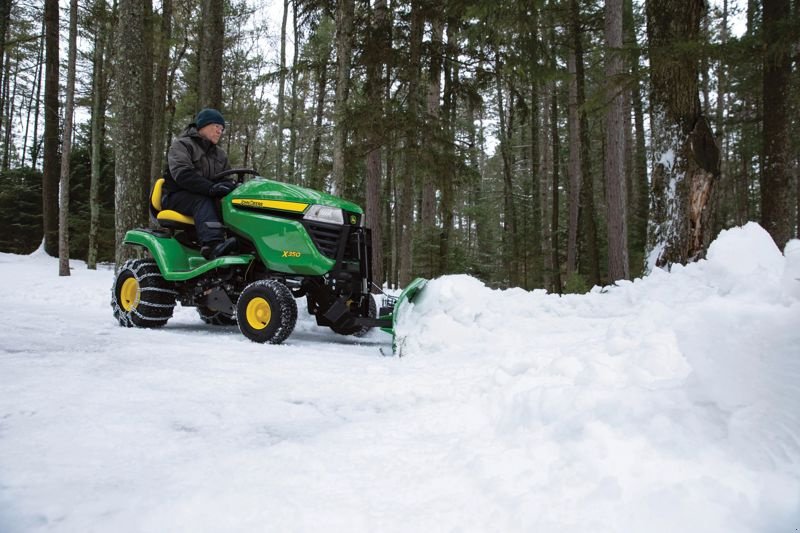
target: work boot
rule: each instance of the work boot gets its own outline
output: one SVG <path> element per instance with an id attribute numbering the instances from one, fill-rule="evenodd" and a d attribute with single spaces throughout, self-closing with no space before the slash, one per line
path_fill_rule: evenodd
<path id="1" fill-rule="evenodd" d="M 202 246 L 200 251 L 204 258 L 208 260 L 212 260 L 218 257 L 230 254 L 234 252 L 238 249 L 238 243 L 235 237 L 231 237 L 221 242 L 212 242 Z"/>

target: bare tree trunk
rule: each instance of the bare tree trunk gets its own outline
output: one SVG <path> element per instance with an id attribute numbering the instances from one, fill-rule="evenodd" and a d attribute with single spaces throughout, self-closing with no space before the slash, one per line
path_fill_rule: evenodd
<path id="1" fill-rule="evenodd" d="M 58 0 L 45 0 L 44 9 L 44 15 L 46 26 L 46 38 L 45 94 L 44 98 L 45 116 L 44 147 L 43 176 L 43 213 L 44 247 L 46 253 L 55 257 L 58 253 L 58 198 L 59 176 L 58 141 L 58 123 L 59 47 L 59 11 Z"/>
<path id="2" fill-rule="evenodd" d="M 457 105 L 454 87 L 459 83 L 459 66 L 457 61 L 458 51 L 456 43 L 457 20 L 449 20 L 447 26 L 447 44 L 445 52 L 445 80 L 443 106 L 444 114 L 444 129 L 443 134 L 446 140 L 448 162 L 442 176 L 442 196 L 441 200 L 442 226 L 439 238 L 439 272 L 445 274 L 450 272 L 451 242 L 451 237 L 454 220 L 454 211 L 456 171 L 453 163 L 456 159 L 455 149 L 456 143 L 455 135 L 456 127 Z"/>
<path id="3" fill-rule="evenodd" d="M 150 154 L 150 117 L 152 113 L 152 94 L 145 86 L 152 86 L 150 33 L 148 27 L 152 10 L 150 2 L 137 0 L 119 0 L 119 24 L 116 34 L 117 64 L 117 88 L 114 95 L 115 116 L 115 188 L 116 250 L 116 266 L 136 254 L 131 247 L 124 247 L 124 235 L 131 228 L 147 226 L 147 193 L 149 181 L 149 158 L 143 158 L 140 154 Z M 141 136 L 131 132 L 142 132 Z"/>
<path id="4" fill-rule="evenodd" d="M 152 151 L 149 177 L 152 183 L 162 174 L 165 164 L 165 122 L 164 118 L 167 112 L 166 99 L 170 51 L 172 35 L 172 0 L 162 0 L 162 10 L 160 31 L 156 49 L 158 55 L 155 74 L 152 131 Z"/>
<path id="5" fill-rule="evenodd" d="M 333 180 L 335 193 L 341 195 L 345 194 L 346 181 L 345 154 L 348 126 L 347 109 L 350 80 L 351 59 L 353 38 L 354 0 L 341 0 L 337 2 L 336 15 L 336 40 L 337 64 L 336 93 L 334 107 L 335 122 L 334 127 L 333 166 Z"/>
<path id="6" fill-rule="evenodd" d="M 325 103 L 325 98 L 327 90 L 328 56 L 320 59 L 320 63 L 316 69 L 316 99 L 315 112 L 314 133 L 311 150 L 310 181 L 309 186 L 314 189 L 323 190 L 325 189 L 324 177 L 320 168 L 320 164 L 323 122 Z"/>
<path id="7" fill-rule="evenodd" d="M 301 45 L 300 39 L 297 0 L 294 0 L 293 7 L 293 32 L 294 40 L 292 70 L 292 79 L 290 121 L 289 127 L 290 131 L 290 139 L 288 159 L 289 164 L 288 175 L 290 183 L 298 183 L 299 179 L 296 167 L 297 137 L 297 111 L 299 106 L 298 93 L 299 65 L 299 52 Z"/>
<path id="8" fill-rule="evenodd" d="M 442 68 L 441 53 L 444 23 L 437 13 L 431 19 L 430 63 L 428 73 L 428 80 L 425 125 L 423 131 L 424 139 L 421 183 L 422 195 L 419 224 L 421 232 L 421 240 L 422 260 L 419 266 L 423 276 L 434 277 L 438 275 L 438 232 L 436 228 L 436 205 L 437 175 L 441 175 L 441 170 L 436 163 L 436 159 L 441 153 L 440 141 L 441 137 L 441 124 L 439 111 L 441 94 L 441 72 Z"/>
<path id="9" fill-rule="evenodd" d="M 376 0 L 372 13 L 372 25 L 370 29 L 369 44 L 365 52 L 365 60 L 367 64 L 367 75 L 366 90 L 370 103 L 371 118 L 368 133 L 366 163 L 367 176 L 366 213 L 366 222 L 372 233 L 372 252 L 371 261 L 373 281 L 380 287 L 384 282 L 383 261 L 383 227 L 381 213 L 382 203 L 381 199 L 382 171 L 381 155 L 384 143 L 382 124 L 385 120 L 383 96 L 384 78 L 383 74 L 384 64 L 388 55 L 389 42 L 388 13 L 386 0 Z"/>
<path id="10" fill-rule="evenodd" d="M 789 150 L 789 123 L 787 110 L 792 62 L 790 44 L 780 27 L 791 15 L 789 0 L 763 0 L 764 46 L 763 71 L 763 102 L 764 118 L 762 135 L 763 143 L 763 166 L 761 182 L 761 196 L 762 224 L 772 237 L 781 250 L 792 237 L 793 222 L 792 220 L 790 159 Z"/>
<path id="11" fill-rule="evenodd" d="M 630 262 L 633 258 L 637 259 L 636 263 L 631 265 L 632 275 L 639 275 L 644 265 L 644 256 L 647 243 L 647 227 L 649 203 L 649 186 L 647 172 L 646 134 L 644 127 L 644 112 L 642 100 L 639 63 L 640 59 L 640 50 L 636 38 L 636 30 L 634 21 L 632 0 L 625 0 L 624 26 L 625 38 L 625 45 L 630 51 L 630 67 L 632 80 L 630 93 L 629 97 L 633 114 L 633 131 L 634 137 L 631 156 L 628 160 L 630 167 L 627 172 L 631 186 L 628 192 L 630 209 L 628 213 Z"/>
<path id="12" fill-rule="evenodd" d="M 715 138 L 707 120 L 700 110 L 697 63 L 686 43 L 700 39 L 700 22 L 705 13 L 705 2 L 701 0 L 682 1 L 674 0 L 647 0 L 648 36 L 650 47 L 652 93 L 651 102 L 654 138 L 654 168 L 652 176 L 652 223 L 649 230 L 649 248 L 648 267 L 666 267 L 672 264 L 696 260 L 703 257 L 711 238 L 710 225 L 712 206 L 711 197 L 714 183 L 719 175 L 719 152 Z"/>
<path id="13" fill-rule="evenodd" d="M 283 0 L 283 10 L 280 41 L 280 56 L 278 98 L 277 106 L 276 129 L 275 133 L 277 153 L 275 173 L 276 179 L 283 179 L 283 135 L 285 111 L 286 60 L 286 33 L 290 0 Z M 297 47 L 297 43 L 295 43 L 295 50 Z"/>
<path id="14" fill-rule="evenodd" d="M 605 7 L 606 62 L 605 70 L 607 111 L 606 116 L 606 155 L 605 159 L 606 195 L 608 210 L 608 232 L 609 280 L 630 279 L 628 255 L 626 199 L 626 185 L 624 164 L 625 148 L 625 139 L 622 86 L 618 80 L 623 73 L 622 50 L 622 0 L 606 0 Z"/>
<path id="15" fill-rule="evenodd" d="M 559 217 L 559 194 L 560 140 L 558 126 L 558 91 L 555 83 L 553 81 L 551 99 L 551 118 L 550 122 L 552 142 L 552 161 L 553 173 L 551 226 L 552 257 L 551 261 L 553 265 L 552 277 L 553 281 L 552 285 L 554 292 L 560 294 L 562 291 L 562 285 L 559 255 L 559 241 L 558 237 Z"/>
<path id="16" fill-rule="evenodd" d="M 6 61 L 5 72 L 6 76 L 5 81 L 4 93 L 7 99 L 5 109 L 5 133 L 3 143 L 3 147 L 2 166 L 3 170 L 8 170 L 10 162 L 10 153 L 11 141 L 13 136 L 12 119 L 15 112 L 15 108 L 14 104 L 16 100 L 17 82 L 20 65 L 19 61 L 16 62 L 13 76 L 13 83 L 11 82 L 10 69 L 10 61 Z"/>
<path id="17" fill-rule="evenodd" d="M 47 20 L 47 16 L 43 17 L 41 34 L 39 48 L 38 64 L 36 76 L 36 96 L 33 125 L 34 125 L 31 149 L 31 169 L 36 170 L 40 152 L 38 139 L 40 108 L 41 110 L 41 94 L 44 62 L 43 59 L 46 46 Z"/>
<path id="18" fill-rule="evenodd" d="M 77 47 L 77 22 L 78 0 L 70 0 L 69 40 L 65 116 L 65 124 L 62 144 L 61 167 L 60 206 L 59 227 L 59 276 L 69 276 L 69 208 L 70 164 L 72 129 L 73 120 Z"/>
<path id="19" fill-rule="evenodd" d="M 201 31 L 202 39 L 200 49 L 200 63 L 198 97 L 200 106 L 222 109 L 222 66 L 224 39 L 224 0 L 203 0 L 203 7 L 201 21 Z"/>
<path id="20" fill-rule="evenodd" d="M 508 283 L 512 286 L 518 285 L 519 277 L 519 256 L 517 242 L 517 235 L 518 223 L 515 203 L 513 198 L 514 192 L 510 146 L 512 126 L 506 123 L 506 112 L 504 103 L 502 67 L 499 54 L 495 54 L 495 74 L 497 101 L 499 117 L 499 140 L 503 166 L 504 202 L 503 231 L 504 253 L 508 275 Z M 513 102 L 509 102 L 509 109 L 513 108 Z"/>
<path id="21" fill-rule="evenodd" d="M 399 246 L 398 279 L 400 286 L 405 287 L 411 280 L 413 257 L 414 189 L 415 171 L 419 155 L 418 141 L 419 99 L 419 90 L 424 22 L 420 5 L 418 0 L 412 0 L 411 15 L 408 84 L 408 122 L 405 133 L 405 158 L 403 166 L 398 203 L 398 228 Z"/>
<path id="22" fill-rule="evenodd" d="M 5 145 L 8 146 L 8 141 L 11 135 L 10 120 L 3 120 L 11 117 L 5 110 L 8 100 L 8 96 L 10 63 L 10 59 L 5 52 L 6 37 L 12 4 L 12 0 L 2 0 L 0 3 L 0 104 L 0 126 L 4 126 L 5 134 Z M 6 155 L 3 164 L 4 171 L 8 169 L 8 159 Z"/>
<path id="23" fill-rule="evenodd" d="M 581 169 L 580 130 L 575 53 L 571 50 L 568 57 L 569 87 L 568 120 L 569 126 L 569 161 L 568 165 L 569 173 L 568 229 L 566 273 L 568 277 L 577 271 L 578 231 L 580 204 Z"/>
<path id="24" fill-rule="evenodd" d="M 111 41 L 110 36 L 110 15 L 107 10 L 106 0 L 95 0 L 94 6 L 95 14 L 95 42 L 93 54 L 92 94 L 93 92 L 91 123 L 91 172 L 89 198 L 90 212 L 89 240 L 87 262 L 87 268 L 96 270 L 98 244 L 100 202 L 99 197 L 105 129 L 105 115 L 107 103 L 106 63 Z"/>
<path id="25" fill-rule="evenodd" d="M 3 70 L 2 67 L 4 66 L 6 59 L 5 49 L 6 37 L 13 0 L 2 0 L 0 3 L 0 74 Z M 0 86 L 2 86 L 5 80 L 0 76 Z M 2 104 L 0 101 L 0 108 L 2 108 Z"/>

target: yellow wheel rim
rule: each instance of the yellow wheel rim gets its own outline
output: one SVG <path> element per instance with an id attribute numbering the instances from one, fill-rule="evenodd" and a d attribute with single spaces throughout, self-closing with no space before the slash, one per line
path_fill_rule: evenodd
<path id="1" fill-rule="evenodd" d="M 251 300 L 247 305 L 246 312 L 246 317 L 248 325 L 254 329 L 259 330 L 266 328 L 270 322 L 271 318 L 271 306 L 264 298 L 256 297 Z"/>
<path id="2" fill-rule="evenodd" d="M 125 280 L 120 291 L 120 303 L 123 309 L 127 312 L 137 307 L 140 297 L 140 293 L 138 281 L 132 277 Z"/>

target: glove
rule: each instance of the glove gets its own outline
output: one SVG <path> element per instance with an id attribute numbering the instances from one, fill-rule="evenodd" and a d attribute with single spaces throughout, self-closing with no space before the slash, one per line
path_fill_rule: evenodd
<path id="1" fill-rule="evenodd" d="M 225 196 L 234 190 L 238 185 L 229 180 L 223 180 L 213 184 L 210 188 L 208 193 L 210 197 L 217 198 L 221 198 Z"/>

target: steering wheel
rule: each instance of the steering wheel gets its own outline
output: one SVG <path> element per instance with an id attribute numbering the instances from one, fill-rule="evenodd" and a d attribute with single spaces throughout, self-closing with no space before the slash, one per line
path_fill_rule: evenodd
<path id="1" fill-rule="evenodd" d="M 237 175 L 237 179 L 236 182 L 240 184 L 244 182 L 244 176 L 250 174 L 256 176 L 260 175 L 256 169 L 236 168 L 234 169 L 230 169 L 219 173 L 213 177 L 213 181 L 217 181 L 222 178 L 232 175 Z"/>

